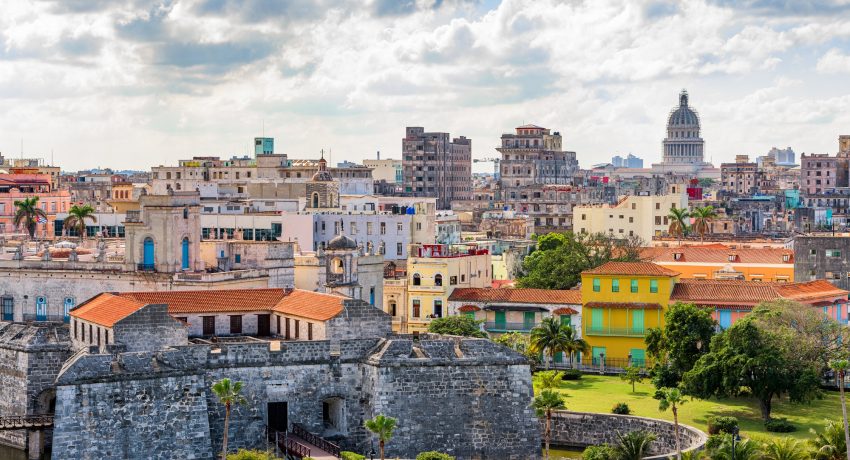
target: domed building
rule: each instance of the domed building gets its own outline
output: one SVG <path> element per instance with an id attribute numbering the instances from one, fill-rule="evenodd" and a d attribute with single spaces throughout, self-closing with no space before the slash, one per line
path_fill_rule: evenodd
<path id="1" fill-rule="evenodd" d="M 306 204 L 306 209 L 320 209 L 335 208 L 339 207 L 339 184 L 334 179 L 331 174 L 327 169 L 327 162 L 323 159 L 323 152 L 318 164 L 319 166 L 317 171 L 306 185 L 306 195 L 307 199 Z"/>
<path id="2" fill-rule="evenodd" d="M 690 107 L 688 94 L 686 90 L 682 90 L 679 96 L 679 105 L 672 110 L 668 118 L 667 127 L 667 136 L 663 142 L 663 165 L 704 165 L 704 141 L 700 136 L 700 120 L 697 112 Z"/>

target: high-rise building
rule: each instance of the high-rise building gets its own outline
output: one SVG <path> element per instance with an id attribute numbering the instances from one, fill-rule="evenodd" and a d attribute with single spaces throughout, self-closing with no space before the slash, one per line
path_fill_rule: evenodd
<path id="1" fill-rule="evenodd" d="M 405 137 L 402 141 L 403 164 L 403 183 L 405 195 L 417 197 L 436 197 L 438 209 L 449 209 L 453 200 L 470 200 L 472 190 L 471 169 L 471 140 L 463 136 L 451 139 L 449 133 L 439 132 L 425 132 L 424 127 L 407 127 Z"/>

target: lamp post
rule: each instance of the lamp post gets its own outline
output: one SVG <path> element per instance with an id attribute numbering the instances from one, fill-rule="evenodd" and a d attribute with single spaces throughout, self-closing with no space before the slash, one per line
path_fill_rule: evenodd
<path id="1" fill-rule="evenodd" d="M 371 448 L 370 449 L 369 456 L 370 454 L 370 460 L 374 460 L 374 458 L 376 454 L 376 452 L 374 448 L 374 442 L 372 441 L 370 441 Z"/>
<path id="2" fill-rule="evenodd" d="M 736 458 L 736 442 L 740 442 L 739 429 L 736 425 L 733 430 L 732 437 L 732 451 L 731 460 L 735 460 Z"/>

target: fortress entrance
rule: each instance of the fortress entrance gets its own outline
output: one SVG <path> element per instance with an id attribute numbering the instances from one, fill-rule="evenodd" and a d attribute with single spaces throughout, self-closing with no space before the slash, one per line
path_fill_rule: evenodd
<path id="1" fill-rule="evenodd" d="M 336 397 L 324 399 L 322 405 L 322 418 L 325 431 L 325 436 L 329 437 L 337 435 L 346 435 L 345 419 L 344 412 L 344 399 Z"/>
<path id="2" fill-rule="evenodd" d="M 287 402 L 270 402 L 267 406 L 267 414 L 268 426 L 270 430 L 285 432 L 288 430 L 288 406 Z"/>

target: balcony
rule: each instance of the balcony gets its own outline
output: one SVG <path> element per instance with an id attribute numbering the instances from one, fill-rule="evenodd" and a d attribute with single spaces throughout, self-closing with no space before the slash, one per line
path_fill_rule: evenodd
<path id="1" fill-rule="evenodd" d="M 538 322 L 488 322 L 490 321 L 484 323 L 485 330 L 489 332 L 523 332 L 528 333 L 540 323 Z"/>
<path id="2" fill-rule="evenodd" d="M 37 314 L 26 313 L 22 315 L 22 320 L 25 322 L 62 322 L 66 323 L 70 321 L 70 317 L 60 314 L 59 315 L 53 314 L 43 314 L 45 315 Z"/>
<path id="3" fill-rule="evenodd" d="M 634 328 L 626 327 L 628 328 L 606 327 L 591 327 L 586 327 L 586 335 L 591 336 L 611 336 L 634 337 L 645 337 L 646 333 L 646 328 Z"/>
<path id="4" fill-rule="evenodd" d="M 125 222 L 136 223 L 141 223 L 141 212 L 137 210 L 127 210 L 125 216 Z"/>
<path id="5" fill-rule="evenodd" d="M 137 270 L 140 271 L 145 271 L 152 272 L 156 271 L 156 269 L 155 264 L 153 264 L 139 263 L 137 266 Z"/>

